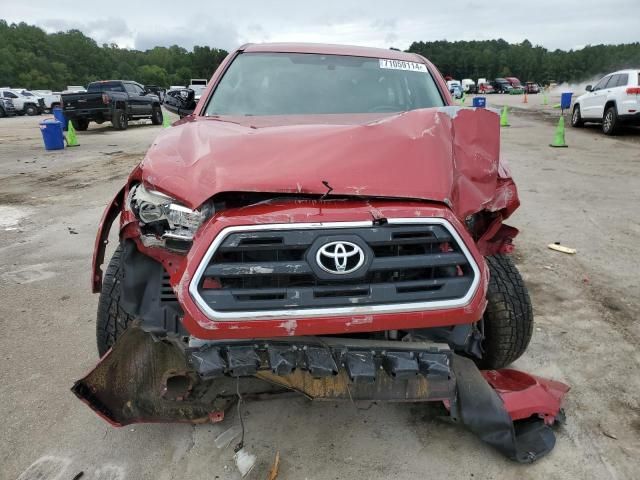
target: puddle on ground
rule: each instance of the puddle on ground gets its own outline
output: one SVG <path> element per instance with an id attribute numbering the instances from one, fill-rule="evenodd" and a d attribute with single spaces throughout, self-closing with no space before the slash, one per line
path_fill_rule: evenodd
<path id="1" fill-rule="evenodd" d="M 59 274 L 47 268 L 52 266 L 49 264 L 36 264 L 33 265 L 22 267 L 18 269 L 1 274 L 0 278 L 19 284 L 26 284 L 34 282 L 47 280 Z"/>
<path id="2" fill-rule="evenodd" d="M 15 229 L 22 219 L 30 215 L 32 212 L 28 209 L 14 206 L 6 205 L 0 205 L 0 229 L 10 230 Z"/>

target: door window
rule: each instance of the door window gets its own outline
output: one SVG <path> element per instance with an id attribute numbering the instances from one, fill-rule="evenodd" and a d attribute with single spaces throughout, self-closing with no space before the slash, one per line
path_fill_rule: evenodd
<path id="1" fill-rule="evenodd" d="M 611 78 L 611 76 L 606 76 L 597 83 L 593 89 L 594 91 L 603 89 L 607 83 Z"/>
<path id="2" fill-rule="evenodd" d="M 617 83 L 619 75 L 615 74 L 617 75 L 611 75 L 608 82 L 607 83 L 603 88 L 612 88 L 617 86 Z"/>
<path id="3" fill-rule="evenodd" d="M 138 93 L 135 88 L 135 85 L 126 83 L 128 84 L 124 84 L 126 91 L 130 94 L 137 95 Z"/>

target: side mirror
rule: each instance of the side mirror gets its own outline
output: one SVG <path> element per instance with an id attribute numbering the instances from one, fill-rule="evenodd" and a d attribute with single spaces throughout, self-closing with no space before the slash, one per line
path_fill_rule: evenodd
<path id="1" fill-rule="evenodd" d="M 587 85 L 585 89 L 586 89 L 587 92 L 589 92 L 593 91 L 593 89 L 592 85 Z"/>
<path id="2" fill-rule="evenodd" d="M 181 118 L 188 115 L 192 114 L 196 107 L 195 94 L 194 90 L 190 89 L 180 89 L 167 92 L 165 96 L 164 103 L 165 108 L 173 113 L 178 114 Z"/>

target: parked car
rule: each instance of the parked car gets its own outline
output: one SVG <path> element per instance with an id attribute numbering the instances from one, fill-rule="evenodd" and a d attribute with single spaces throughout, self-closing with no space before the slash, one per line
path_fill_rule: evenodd
<path id="1" fill-rule="evenodd" d="M 167 109 L 177 114 L 182 118 L 192 112 L 197 102 L 195 98 L 195 92 L 190 89 L 183 88 L 181 89 L 176 89 L 170 90 L 166 93 L 164 104 Z"/>
<path id="2" fill-rule="evenodd" d="M 470 93 L 471 94 L 476 93 L 476 83 L 471 79 L 462 79 L 461 83 L 463 91 L 466 93 Z"/>
<path id="3" fill-rule="evenodd" d="M 608 135 L 614 135 L 619 131 L 620 125 L 625 123 L 640 124 L 640 69 L 628 69 L 611 73 L 602 78 L 595 86 L 588 85 L 586 89 L 587 93 L 580 96 L 575 100 L 572 113 L 571 124 L 575 127 L 581 127 L 586 122 L 596 122 L 602 124 L 602 131 Z"/>
<path id="4" fill-rule="evenodd" d="M 511 86 L 516 92 L 513 93 L 524 93 L 524 86 L 523 86 L 521 81 L 515 77 L 505 77 L 505 79 Z"/>
<path id="5" fill-rule="evenodd" d="M 71 121 L 75 129 L 81 131 L 87 130 L 89 123 L 93 121 L 100 124 L 106 121 L 111 121 L 113 128 L 117 130 L 127 129 L 129 120 L 150 118 L 154 125 L 162 124 L 163 116 L 158 96 L 138 83 L 132 81 L 111 80 L 107 81 L 100 81 L 89 84 L 86 93 L 62 94 L 64 116 Z"/>
<path id="6" fill-rule="evenodd" d="M 525 92 L 529 94 L 538 94 L 541 90 L 540 86 L 536 83 L 532 82 L 526 82 L 525 87 Z"/>
<path id="7" fill-rule="evenodd" d="M 497 93 L 493 86 L 491 84 L 487 83 L 478 83 L 478 93 L 483 94 L 490 94 Z"/>
<path id="8" fill-rule="evenodd" d="M 549 425 L 559 413 L 558 385 L 512 370 L 491 372 L 488 383 L 467 356 L 485 368 L 496 369 L 511 363 L 525 351 L 533 330 L 533 315 L 528 293 L 514 262 L 508 256 L 516 230 L 502 223 L 519 205 L 516 187 L 499 155 L 500 128 L 497 113 L 486 109 L 458 109 L 451 103 L 446 84 L 433 64 L 416 54 L 373 48 L 304 44 L 248 45 L 230 54 L 214 74 L 212 96 L 195 105 L 193 89 L 172 97 L 183 106 L 165 104 L 166 108 L 190 117 L 163 131 L 104 212 L 97 236 L 91 277 L 94 292 L 100 292 L 96 333 L 101 362 L 73 387 L 74 393 L 116 426 L 141 421 L 220 419 L 236 394 L 291 389 L 316 398 L 430 400 L 445 401 L 454 417 L 512 458 L 526 463 L 549 451 L 554 442 Z M 101 269 L 111 226 L 119 216 L 120 241 L 104 274 Z M 516 442 L 515 417 L 524 421 L 526 441 Z M 500 397 L 518 389 L 515 405 Z"/>
<path id="9" fill-rule="evenodd" d="M 58 92 L 53 92 L 50 90 L 32 90 L 33 94 L 43 98 L 44 104 L 46 109 L 50 111 L 54 108 L 60 106 L 61 98 L 61 94 Z"/>
<path id="10" fill-rule="evenodd" d="M 0 88 L 0 96 L 11 100 L 18 115 L 23 115 L 25 114 L 31 116 L 41 114 L 44 110 L 44 101 L 40 98 L 33 96 L 26 96 L 21 94 L 20 91 L 6 87 L 4 88 Z"/>
<path id="11" fill-rule="evenodd" d="M 510 93 L 513 88 L 509 82 L 504 78 L 496 78 L 491 84 L 493 87 L 496 93 L 504 94 L 505 93 Z"/>
<path id="12" fill-rule="evenodd" d="M 446 82 L 450 93 L 453 97 L 453 98 L 458 99 L 462 98 L 463 94 L 463 89 L 459 81 L 455 80 L 450 80 Z"/>
<path id="13" fill-rule="evenodd" d="M 0 117 L 5 117 L 9 116 L 16 115 L 16 110 L 11 99 L 7 98 L 1 98 L 0 96 Z"/>

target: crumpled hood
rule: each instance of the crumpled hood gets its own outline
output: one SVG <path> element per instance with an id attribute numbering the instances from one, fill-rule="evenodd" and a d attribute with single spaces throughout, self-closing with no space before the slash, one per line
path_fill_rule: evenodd
<path id="1" fill-rule="evenodd" d="M 418 110 L 397 114 L 319 116 L 315 117 L 250 117 L 239 124 L 206 117 L 196 117 L 181 122 L 159 135 L 141 165 L 143 180 L 152 187 L 171 195 L 193 209 L 217 193 L 232 191 L 314 194 L 326 194 L 325 180 L 333 189 L 331 194 L 421 199 L 446 203 L 461 218 L 480 210 L 506 210 L 506 216 L 518 206 L 517 194 L 508 170 L 499 160 L 500 131 L 497 113 L 488 110 L 445 107 Z"/>

